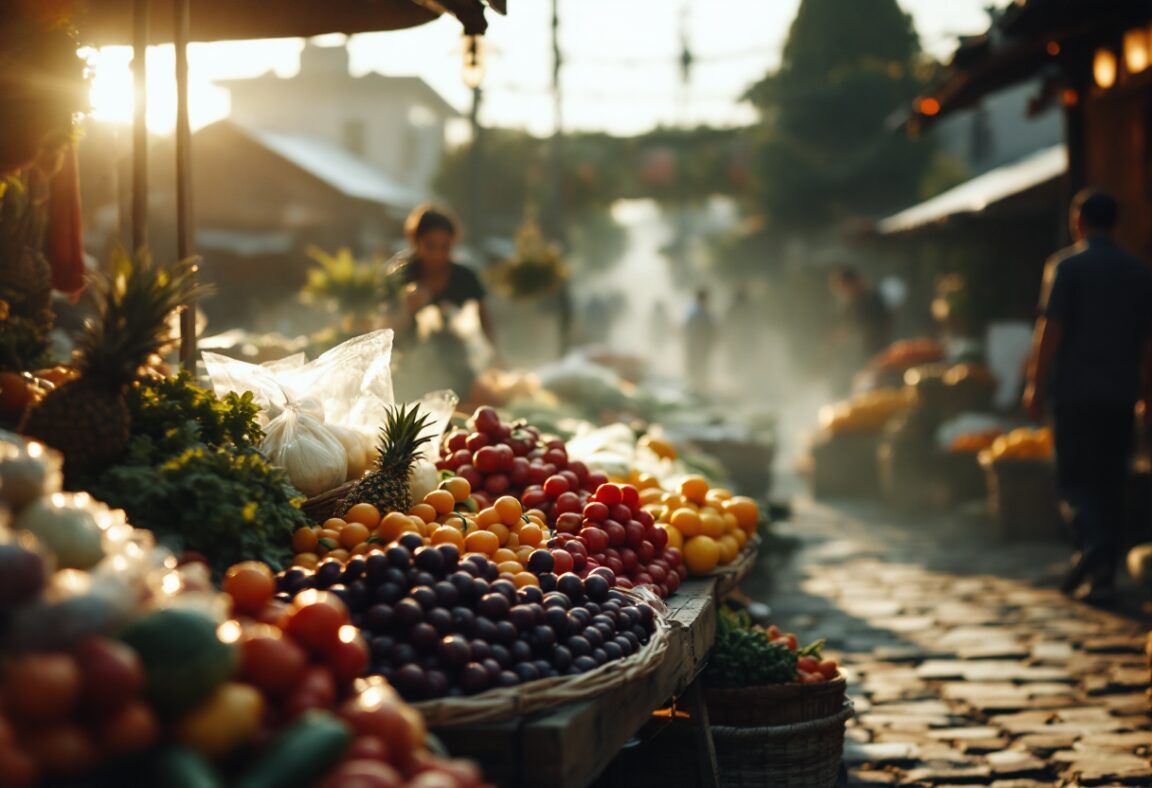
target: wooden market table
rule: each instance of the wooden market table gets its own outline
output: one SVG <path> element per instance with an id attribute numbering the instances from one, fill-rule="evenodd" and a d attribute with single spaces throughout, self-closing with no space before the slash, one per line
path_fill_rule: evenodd
<path id="1" fill-rule="evenodd" d="M 593 782 L 654 713 L 676 698 L 683 702 L 696 722 L 703 785 L 715 784 L 715 767 L 711 739 L 697 681 L 715 637 L 718 598 L 734 588 L 755 562 L 754 550 L 749 552 L 748 560 L 739 560 L 722 574 L 686 581 L 667 602 L 672 625 L 668 650 L 662 664 L 647 677 L 583 701 L 504 721 L 434 728 L 434 732 L 454 756 L 472 758 L 482 764 L 486 777 L 503 788 L 582 788 Z"/>

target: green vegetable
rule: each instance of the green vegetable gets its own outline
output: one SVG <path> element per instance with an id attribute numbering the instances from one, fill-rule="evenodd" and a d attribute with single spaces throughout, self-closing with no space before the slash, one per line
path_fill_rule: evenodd
<path id="1" fill-rule="evenodd" d="M 230 677 L 236 666 L 236 650 L 232 645 L 224 643 L 217 636 L 215 621 L 205 614 L 196 611 L 172 608 L 154 612 L 134 623 L 121 635 L 121 639 L 136 651 L 145 669 L 147 698 L 162 715 L 173 718 L 188 712 L 206 700 L 214 690 Z"/>
<path id="2" fill-rule="evenodd" d="M 302 497 L 291 485 L 285 472 L 269 464 L 256 448 L 263 436 L 256 419 L 258 410 L 250 393 L 218 399 L 211 391 L 196 386 L 187 372 L 173 378 L 145 380 L 133 386 L 129 394 L 133 436 L 123 462 L 81 482 L 81 487 L 112 506 L 125 509 L 133 525 L 150 530 L 176 550 L 195 550 L 208 557 L 217 576 L 237 561 L 259 559 L 278 569 L 291 558 L 291 534 L 309 521 L 299 507 Z"/>
<path id="3" fill-rule="evenodd" d="M 210 558 L 214 572 L 221 575 L 227 567 L 241 560 L 261 560 L 279 569 L 291 558 L 291 534 L 308 523 L 308 517 L 299 509 L 300 495 L 290 484 L 286 472 L 273 466 L 256 450 L 215 448 L 199 445 L 157 466 L 129 464 L 111 468 L 88 488 L 94 496 L 126 511 L 132 524 L 152 530 L 161 541 L 199 552 Z"/>
<path id="4" fill-rule="evenodd" d="M 345 723 L 325 712 L 313 712 L 305 715 L 278 734 L 263 751 L 254 763 L 236 783 L 236 788 L 304 788 L 315 784 L 340 760 L 351 739 L 351 731 Z"/>
<path id="5" fill-rule="evenodd" d="M 171 788 L 223 788 L 223 782 L 204 758 L 194 751 L 179 746 L 167 747 L 157 754 L 151 765 L 153 781 L 149 784 Z"/>
<path id="6" fill-rule="evenodd" d="M 704 673 L 704 681 L 708 686 L 731 688 L 787 683 L 797 679 L 797 655 L 784 644 L 770 642 L 765 633 L 759 630 L 733 629 L 719 631 L 707 666 Z"/>

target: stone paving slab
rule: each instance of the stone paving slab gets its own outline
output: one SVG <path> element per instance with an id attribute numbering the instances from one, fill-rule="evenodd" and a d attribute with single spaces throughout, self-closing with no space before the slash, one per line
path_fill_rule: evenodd
<path id="1" fill-rule="evenodd" d="M 993 546 L 959 519 L 931 518 L 906 526 L 893 523 L 879 509 L 847 511 L 802 504 L 793 528 L 807 546 L 775 574 L 772 590 L 743 589 L 773 606 L 779 626 L 796 630 L 802 640 L 828 636 L 831 652 L 845 667 L 858 714 L 846 734 L 845 757 L 851 786 L 912 785 L 989 785 L 999 788 L 1087 785 L 1152 785 L 1152 730 L 1144 649 L 1149 623 L 1075 603 L 1036 582 L 1057 578 L 1067 554 L 1060 545 Z"/>

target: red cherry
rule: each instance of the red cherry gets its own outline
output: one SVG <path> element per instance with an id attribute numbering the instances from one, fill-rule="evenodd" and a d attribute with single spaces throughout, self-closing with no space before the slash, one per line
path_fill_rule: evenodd
<path id="1" fill-rule="evenodd" d="M 596 489 L 594 499 L 611 507 L 621 503 L 622 499 L 622 494 L 619 487 L 613 484 L 603 484 Z"/>
<path id="2" fill-rule="evenodd" d="M 546 495 L 555 501 L 561 495 L 569 492 L 570 486 L 568 480 L 562 476 L 558 475 L 553 475 L 546 480 L 544 484 L 544 490 Z"/>
<path id="3" fill-rule="evenodd" d="M 573 554 L 563 549 L 554 549 L 550 551 L 554 560 L 554 567 L 553 572 L 558 575 L 573 571 L 574 563 Z"/>
<path id="4" fill-rule="evenodd" d="M 597 501 L 593 501 L 588 503 L 584 506 L 583 513 L 584 518 L 592 522 L 601 523 L 609 519 L 610 511 L 607 505 Z"/>
<path id="5" fill-rule="evenodd" d="M 486 447 L 490 444 L 490 439 L 485 433 L 471 433 L 466 439 L 465 448 L 474 453 L 480 449 Z"/>

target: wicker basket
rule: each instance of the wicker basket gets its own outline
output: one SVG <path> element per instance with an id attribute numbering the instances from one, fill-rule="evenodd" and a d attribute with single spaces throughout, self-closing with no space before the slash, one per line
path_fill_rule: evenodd
<path id="1" fill-rule="evenodd" d="M 490 690 L 472 697 L 439 699 L 412 704 L 430 726 L 438 726 L 495 721 L 528 714 L 543 709 L 588 699 L 624 684 L 636 681 L 650 674 L 661 664 L 668 649 L 670 624 L 658 617 L 656 628 L 649 640 L 638 652 L 624 659 L 612 661 L 584 674 L 542 679 L 514 687 Z"/>
<path id="2" fill-rule="evenodd" d="M 877 453 L 882 434 L 879 430 L 871 431 L 847 432 L 820 435 L 811 443 L 811 489 L 815 498 L 878 498 L 880 493 Z"/>
<path id="3" fill-rule="evenodd" d="M 835 714 L 843 708 L 846 696 L 846 679 L 842 676 L 830 681 L 811 684 L 796 683 L 738 688 L 705 688 L 704 695 L 710 722 L 715 725 L 732 726 L 759 726 L 792 724 L 826 717 Z"/>
<path id="4" fill-rule="evenodd" d="M 351 481 L 306 500 L 301 507 L 305 514 L 309 516 L 313 521 L 322 523 L 329 518 L 334 516 L 338 505 L 353 487 L 355 482 Z"/>
<path id="5" fill-rule="evenodd" d="M 713 725 L 711 729 L 719 770 L 720 784 L 728 788 L 832 788 L 837 785 L 843 754 L 845 723 L 854 714 L 851 704 L 845 701 L 836 713 L 804 722 L 773 726 L 735 727 Z"/>
<path id="6" fill-rule="evenodd" d="M 1060 540 L 1062 535 L 1056 489 L 1054 463 L 1042 460 L 1007 460 L 993 461 L 985 454 L 981 454 L 980 462 L 986 473 L 989 511 L 995 522 L 1000 538 L 1007 540 Z"/>

